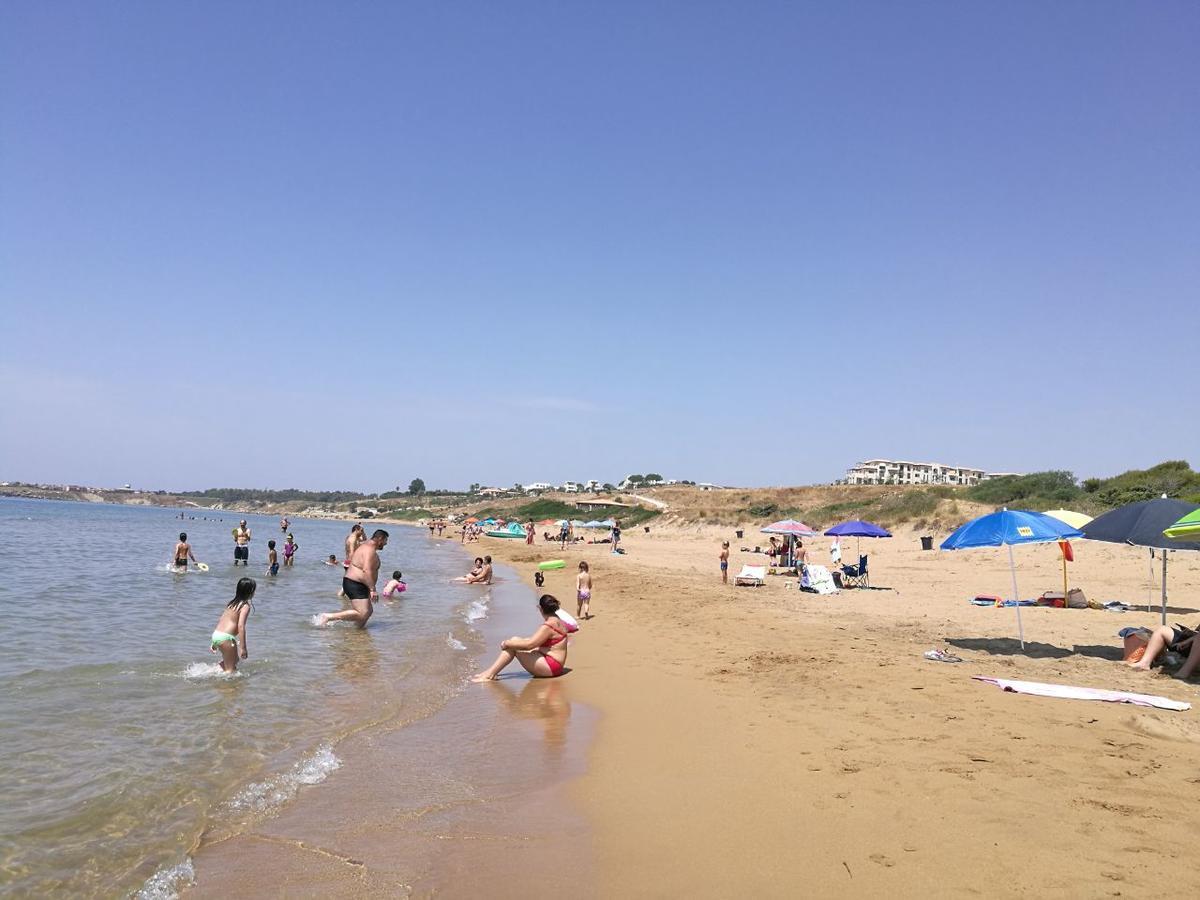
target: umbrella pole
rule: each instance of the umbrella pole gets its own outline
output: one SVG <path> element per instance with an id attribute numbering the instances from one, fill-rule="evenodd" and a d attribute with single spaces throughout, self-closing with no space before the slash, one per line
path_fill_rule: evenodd
<path id="1" fill-rule="evenodd" d="M 1025 649 L 1023 637 L 1023 628 L 1020 609 L 1020 604 L 1012 545 L 1008 545 L 1008 553 L 1010 564 L 1010 571 L 1012 579 L 1013 596 L 1017 618 L 1020 644 L 1022 651 Z"/>
<path id="2" fill-rule="evenodd" d="M 1064 608 L 1066 607 L 1067 597 L 1068 592 L 1069 594 L 1067 560 L 1064 553 L 1062 562 L 1063 566 L 1064 594 Z"/>
<path id="3" fill-rule="evenodd" d="M 1167 570 L 1168 566 L 1167 559 L 1168 550 L 1162 548 L 1162 588 L 1161 592 L 1162 612 L 1162 625 L 1166 626 L 1167 614 Z"/>

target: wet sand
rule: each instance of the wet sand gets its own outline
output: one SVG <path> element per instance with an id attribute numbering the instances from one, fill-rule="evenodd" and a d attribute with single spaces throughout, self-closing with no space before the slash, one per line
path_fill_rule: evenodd
<path id="1" fill-rule="evenodd" d="M 1158 613 L 1024 608 L 1027 652 L 1019 652 L 1014 609 L 976 608 L 966 601 L 977 593 L 1010 594 L 1007 558 L 1001 551 L 921 552 L 916 534 L 862 544 L 871 555 L 873 588 L 820 597 L 784 587 L 792 578 L 772 577 L 762 589 L 722 586 L 717 566 L 720 539 L 732 539 L 731 573 L 767 558 L 744 553 L 728 528 L 626 533 L 627 556 L 611 556 L 606 545 L 568 547 L 484 541 L 484 550 L 517 566 L 531 582 L 535 560 L 564 558 L 568 568 L 548 574 L 546 591 L 573 599 L 575 563 L 588 558 L 595 579 L 594 614 L 570 649 L 572 695 L 603 712 L 586 773 L 573 788 L 595 830 L 596 890 L 600 896 L 843 896 L 885 892 L 890 896 L 1149 896 L 1175 890 L 1162 873 L 1191 871 L 1200 820 L 1200 709 L 1181 712 L 1011 694 L 970 678 L 975 674 L 1150 693 L 1200 704 L 1200 685 L 1130 671 L 1120 663 L 1120 627 L 1157 624 Z M 1070 579 L 1093 597 L 1146 603 L 1149 559 L 1142 549 L 1078 541 Z M 1171 621 L 1200 621 L 1200 555 L 1178 553 L 1171 558 Z M 1016 550 L 1022 597 L 1062 588 L 1057 547 L 1050 545 Z M 926 661 L 921 654 L 934 646 L 949 648 L 965 659 L 960 665 Z M 828 539 L 810 541 L 813 563 L 828 560 Z"/>
<path id="2" fill-rule="evenodd" d="M 401 896 L 523 896 L 529 892 L 528 873 L 544 871 L 546 858 L 571 859 L 585 897 L 592 879 L 589 826 L 568 796 L 567 783 L 582 773 L 596 714 L 573 698 L 570 680 L 536 681 L 511 670 L 496 684 L 473 686 L 430 715 L 416 714 L 408 721 L 364 729 L 334 747 L 343 765 L 323 783 L 306 788 L 278 814 L 245 832 L 202 848 L 194 857 L 196 881 L 188 896 L 390 897 Z M 476 624 L 486 637 L 486 649 L 476 658 L 464 658 L 454 672 L 458 682 L 493 659 L 500 638 L 532 631 L 536 623 L 532 594 L 512 574 L 499 567 L 487 618 Z M 445 657 L 445 645 L 430 648 L 430 654 Z"/>

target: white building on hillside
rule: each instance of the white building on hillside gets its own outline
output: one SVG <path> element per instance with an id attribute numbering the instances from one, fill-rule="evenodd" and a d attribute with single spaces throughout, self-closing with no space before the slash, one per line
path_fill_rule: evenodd
<path id="1" fill-rule="evenodd" d="M 990 475 L 981 469 L 943 464 L 883 459 L 868 459 L 847 470 L 846 484 L 917 484 L 970 486 L 997 475 Z"/>
<path id="2" fill-rule="evenodd" d="M 568 481 L 562 485 L 562 491 L 566 493 L 576 493 L 580 492 L 582 488 L 580 484 Z"/>
<path id="3" fill-rule="evenodd" d="M 523 488 L 526 493 L 533 493 L 553 490 L 554 486 L 549 483 L 541 482 L 537 482 L 528 485 L 524 485 Z"/>
<path id="4" fill-rule="evenodd" d="M 596 480 L 589 480 L 584 486 L 584 491 L 595 492 L 601 489 L 602 483 Z"/>

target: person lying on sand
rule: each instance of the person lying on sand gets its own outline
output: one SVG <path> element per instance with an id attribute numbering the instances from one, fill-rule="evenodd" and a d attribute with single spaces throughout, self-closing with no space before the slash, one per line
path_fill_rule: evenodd
<path id="1" fill-rule="evenodd" d="M 566 660 L 568 627 L 558 617 L 559 601 L 547 593 L 539 598 L 538 607 L 543 619 L 542 624 L 534 634 L 527 638 L 513 637 L 500 643 L 501 651 L 495 662 L 486 670 L 473 677 L 471 681 L 477 683 L 495 680 L 498 674 L 516 659 L 534 678 L 553 678 L 562 674 Z"/>
<path id="2" fill-rule="evenodd" d="M 1128 664 L 1132 668 L 1148 672 L 1157 657 L 1165 651 L 1189 654 L 1184 663 L 1172 676 L 1179 679 L 1189 679 L 1200 664 L 1200 641 L 1196 640 L 1197 631 L 1178 625 L 1172 627 L 1160 626 L 1154 629 L 1142 658 L 1135 663 Z"/>

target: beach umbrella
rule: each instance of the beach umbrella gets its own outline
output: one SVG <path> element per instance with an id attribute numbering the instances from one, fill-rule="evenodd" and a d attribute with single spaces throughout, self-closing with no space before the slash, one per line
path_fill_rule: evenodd
<path id="1" fill-rule="evenodd" d="M 1177 540 L 1200 539 L 1200 510 L 1196 510 L 1184 516 L 1164 531 L 1166 537 Z"/>
<path id="2" fill-rule="evenodd" d="M 1151 548 L 1151 558 L 1155 549 L 1162 550 L 1162 576 L 1161 589 L 1162 623 L 1166 625 L 1167 591 L 1167 550 L 1200 550 L 1200 542 L 1172 539 L 1163 533 L 1182 518 L 1200 508 L 1197 504 L 1168 498 L 1164 495 L 1160 498 L 1128 504 L 1098 516 L 1081 529 L 1086 539 Z"/>
<path id="3" fill-rule="evenodd" d="M 797 537 L 804 537 L 817 536 L 817 532 L 802 522 L 791 519 L 786 519 L 771 524 L 761 529 L 761 533 L 786 535 L 788 539 L 789 563 L 794 557 L 795 541 Z"/>
<path id="4" fill-rule="evenodd" d="M 1076 529 L 1081 529 L 1086 525 L 1092 521 L 1092 517 L 1086 515 L 1081 513 L 1063 509 L 1045 510 L 1044 515 L 1050 516 L 1059 520 L 1067 524 Z"/>
<path id="5" fill-rule="evenodd" d="M 1047 510 L 1044 514 L 1057 519 L 1076 529 L 1081 529 L 1092 521 L 1092 517 L 1073 511 L 1063 509 Z M 1067 563 L 1073 561 L 1073 554 L 1068 541 L 1062 541 L 1060 545 L 1063 569 L 1064 603 L 1066 599 L 1066 595 L 1069 591 L 1069 585 Z"/>
<path id="6" fill-rule="evenodd" d="M 1020 646 L 1024 650 L 1024 642 L 1015 564 L 1012 548 L 1015 544 L 1048 543 L 1081 537 L 1082 533 L 1059 520 L 1037 512 L 1003 509 L 966 523 L 953 532 L 939 547 L 943 550 L 954 550 L 1006 546 L 1008 550 L 1013 596 L 1016 611 Z"/>
<path id="7" fill-rule="evenodd" d="M 479 522 L 479 519 L 473 516 L 472 517 L 468 517 L 465 521 L 466 524 L 475 524 Z"/>
<path id="8" fill-rule="evenodd" d="M 856 537 L 856 550 L 861 558 L 861 537 L 876 538 L 889 538 L 893 535 L 882 527 L 870 522 L 859 520 L 851 520 L 837 524 L 823 533 L 827 536 L 841 537 L 850 536 Z"/>

